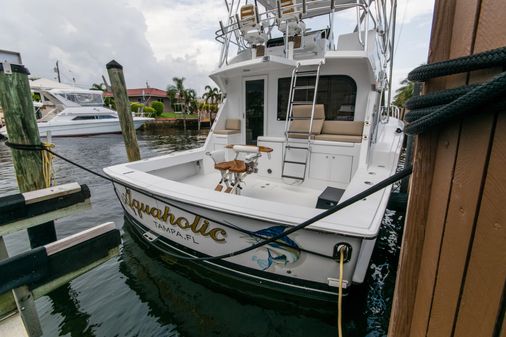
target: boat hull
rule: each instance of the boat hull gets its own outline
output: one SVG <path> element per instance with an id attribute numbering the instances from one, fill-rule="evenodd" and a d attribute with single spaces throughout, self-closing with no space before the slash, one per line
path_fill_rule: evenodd
<path id="1" fill-rule="evenodd" d="M 75 123 L 65 123 L 60 124 L 48 122 L 49 123 L 38 123 L 39 132 L 41 137 L 45 137 L 50 130 L 52 137 L 79 136 L 105 134 L 122 133 L 119 121 L 115 120 L 116 121 L 105 121 L 85 123 L 79 123 L 79 125 L 75 125 Z M 134 125 L 135 129 L 140 128 L 147 120 L 134 120 Z"/>
<path id="2" fill-rule="evenodd" d="M 45 123 L 37 123 L 39 131 L 40 137 L 46 137 L 48 132 L 50 132 L 52 137 L 63 137 L 82 136 L 104 134 L 108 134 L 121 133 L 121 127 L 118 120 L 111 121 L 95 121 L 75 123 L 76 122 L 58 123 L 53 123 L 49 122 Z M 134 119 L 134 128 L 136 129 L 140 128 L 146 121 L 151 120 L 150 118 L 138 118 Z M 0 134 L 8 137 L 6 129 L 5 127 L 0 130 Z"/>
<path id="3" fill-rule="evenodd" d="M 115 183 L 118 197 L 124 208 L 126 216 L 142 240 L 164 253 L 177 260 L 178 256 L 194 258 L 199 258 L 227 254 L 252 245 L 282 232 L 288 227 L 284 224 L 239 216 L 221 211 L 208 209 L 173 200 L 168 196 L 151 195 L 147 196 Z M 335 301 L 338 289 L 339 265 L 335 257 L 335 247 L 341 244 L 349 245 L 352 254 L 344 266 L 343 282 L 346 292 L 349 287 L 360 253 L 362 238 L 345 236 L 306 229 L 291 234 L 279 244 L 270 244 L 240 255 L 224 259 L 197 261 L 206 268 L 236 280 L 283 294 L 326 301 Z"/>

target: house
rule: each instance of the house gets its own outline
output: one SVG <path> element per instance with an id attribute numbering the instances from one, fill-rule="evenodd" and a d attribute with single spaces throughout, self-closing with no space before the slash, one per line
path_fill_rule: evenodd
<path id="1" fill-rule="evenodd" d="M 130 102 L 136 102 L 141 103 L 149 107 L 153 101 L 158 101 L 164 103 L 164 112 L 172 111 L 170 101 L 167 95 L 166 91 L 160 89 L 147 87 L 148 88 L 143 88 L 127 89 L 127 92 Z M 105 91 L 103 97 L 113 97 L 112 93 Z"/>

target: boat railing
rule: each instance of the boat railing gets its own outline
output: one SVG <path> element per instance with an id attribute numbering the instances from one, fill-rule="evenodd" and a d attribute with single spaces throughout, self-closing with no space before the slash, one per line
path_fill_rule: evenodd
<path id="1" fill-rule="evenodd" d="M 276 0 L 276 7 L 259 12 L 259 9 L 255 1 L 254 10 L 254 17 L 240 18 L 241 1 L 229 3 L 225 1 L 228 12 L 228 23 L 219 22 L 220 28 L 215 33 L 215 39 L 223 44 L 220 59 L 219 65 L 228 64 L 228 56 L 231 44 L 236 46 L 239 52 L 249 47 L 242 34 L 242 27 L 254 27 L 270 38 L 272 29 L 277 26 L 283 21 L 300 21 L 304 19 L 318 16 L 329 15 L 330 33 L 330 50 L 335 50 L 337 46 L 334 40 L 334 13 L 348 9 L 356 9 L 357 24 L 354 33 L 357 33 L 358 41 L 365 52 L 368 48 L 368 29 L 375 29 L 378 33 L 376 43 L 380 52 L 385 59 L 389 59 L 392 52 L 392 43 L 387 32 L 390 31 L 389 15 L 387 6 L 376 4 L 374 11 L 371 7 L 372 0 L 357 0 L 351 3 L 336 4 L 334 0 L 303 0 L 299 2 L 294 1 L 290 4 Z M 284 34 L 285 45 L 288 45 L 289 34 Z M 285 52 L 287 58 L 290 54 Z M 369 27 L 371 21 L 373 27 Z"/>

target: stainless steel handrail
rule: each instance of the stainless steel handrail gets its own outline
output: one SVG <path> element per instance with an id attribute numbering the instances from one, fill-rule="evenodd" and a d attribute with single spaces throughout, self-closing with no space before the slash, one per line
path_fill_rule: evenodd
<path id="1" fill-rule="evenodd" d="M 334 51 L 338 47 L 333 34 L 334 22 L 333 16 L 336 11 L 354 8 L 357 10 L 357 24 L 355 31 L 359 42 L 365 52 L 369 51 L 369 30 L 372 29 L 378 32 L 375 39 L 376 51 L 375 57 L 378 61 L 381 69 L 387 70 L 388 63 L 392 62 L 394 49 L 392 31 L 395 12 L 396 0 L 356 0 L 356 2 L 336 5 L 334 0 L 304 0 L 284 6 L 277 0 L 275 7 L 260 12 L 255 1 L 257 29 L 265 34 L 268 40 L 271 36 L 272 29 L 278 25 L 280 21 L 292 18 L 296 20 L 314 16 L 329 15 L 331 34 L 327 37 L 330 41 L 329 49 Z M 231 4 L 227 3 L 227 8 L 229 12 L 228 21 L 226 25 L 220 22 L 220 28 L 215 33 L 215 39 L 223 44 L 220 59 L 220 67 L 224 64 L 228 64 L 228 55 L 230 51 L 230 44 L 234 45 L 240 51 L 248 48 L 247 43 L 242 35 L 241 28 L 244 21 L 240 19 L 238 14 L 241 6 L 241 0 L 232 0 Z M 284 34 L 285 57 L 289 57 L 287 50 L 288 35 Z M 236 35 L 234 39 L 232 34 Z"/>

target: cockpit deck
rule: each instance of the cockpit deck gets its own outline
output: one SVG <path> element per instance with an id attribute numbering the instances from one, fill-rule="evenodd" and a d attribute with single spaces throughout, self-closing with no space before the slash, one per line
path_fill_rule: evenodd
<path id="1" fill-rule="evenodd" d="M 313 188 L 298 184 L 290 184 L 281 180 L 262 177 L 256 174 L 252 174 L 247 177 L 242 185 L 240 193 L 243 196 L 269 201 L 279 202 L 311 208 L 315 208 L 318 197 L 324 190 Z M 195 186 L 210 190 L 214 190 L 216 185 L 221 179 L 219 172 L 212 172 L 208 174 L 197 174 L 180 180 L 181 183 Z"/>

